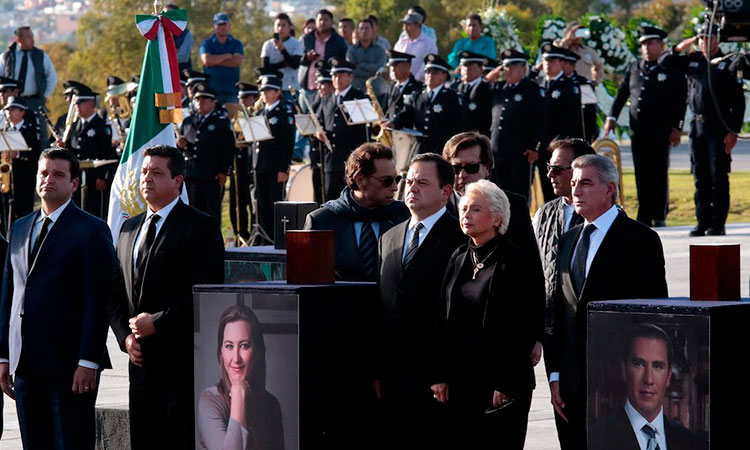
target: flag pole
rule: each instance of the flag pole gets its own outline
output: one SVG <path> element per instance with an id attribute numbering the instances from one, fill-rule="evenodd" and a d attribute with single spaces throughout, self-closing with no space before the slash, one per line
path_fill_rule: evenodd
<path id="1" fill-rule="evenodd" d="M 154 11 L 154 15 L 158 15 L 160 11 L 161 13 L 163 3 L 159 0 L 154 0 L 153 5 Z"/>

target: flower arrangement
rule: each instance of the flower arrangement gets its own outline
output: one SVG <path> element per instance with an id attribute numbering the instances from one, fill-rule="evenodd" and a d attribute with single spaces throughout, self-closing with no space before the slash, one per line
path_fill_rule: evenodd
<path id="1" fill-rule="evenodd" d="M 635 58 L 629 49 L 626 40 L 626 35 L 623 30 L 614 26 L 607 20 L 601 16 L 593 15 L 582 18 L 582 25 L 588 27 L 591 33 L 591 37 L 585 41 L 586 45 L 596 50 L 602 59 L 606 71 L 617 73 L 622 72 L 627 66 Z"/>
<path id="2" fill-rule="evenodd" d="M 535 46 L 532 49 L 532 57 L 535 57 L 543 43 L 550 42 L 563 37 L 564 30 L 566 26 L 566 23 L 564 19 L 558 16 L 548 15 L 543 15 L 537 22 L 536 29 L 533 34 L 532 43 Z"/>
<path id="3" fill-rule="evenodd" d="M 491 7 L 479 12 L 484 25 L 482 33 L 494 39 L 499 50 L 511 49 L 522 50 L 522 46 L 515 21 L 507 12 L 505 8 Z"/>

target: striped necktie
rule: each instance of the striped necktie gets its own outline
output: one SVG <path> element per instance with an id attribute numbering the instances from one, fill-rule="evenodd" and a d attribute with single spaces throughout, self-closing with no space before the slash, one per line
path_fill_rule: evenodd
<path id="1" fill-rule="evenodd" d="M 360 257 L 362 261 L 364 274 L 365 272 L 366 281 L 376 281 L 377 263 L 377 241 L 371 222 L 365 222 L 362 226 L 360 237 L 359 250 Z"/>
<path id="2" fill-rule="evenodd" d="M 640 429 L 647 437 L 647 450 L 661 450 L 656 439 L 656 430 L 650 424 L 646 424 Z"/>
<path id="3" fill-rule="evenodd" d="M 424 228 L 424 225 L 419 221 L 414 228 L 413 234 L 410 241 L 405 255 L 403 260 L 402 267 L 405 268 L 413 258 L 417 251 L 419 246 L 420 230 Z"/>

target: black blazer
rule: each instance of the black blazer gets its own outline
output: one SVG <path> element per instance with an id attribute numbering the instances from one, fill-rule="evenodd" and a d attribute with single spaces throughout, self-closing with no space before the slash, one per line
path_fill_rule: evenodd
<path id="1" fill-rule="evenodd" d="M 473 87 L 466 83 L 458 84 L 457 91 L 462 98 L 462 107 L 464 118 L 464 128 L 467 130 L 475 130 L 488 137 L 488 139 L 491 135 L 492 109 L 492 86 L 482 78 Z"/>
<path id="2" fill-rule="evenodd" d="M 431 396 L 430 387 L 434 378 L 432 351 L 434 347 L 434 335 L 435 313 L 440 289 L 447 264 L 454 250 L 469 239 L 460 231 L 458 220 L 446 211 L 431 230 L 406 268 L 402 268 L 402 258 L 409 221 L 403 222 L 382 235 L 379 241 L 380 274 L 379 283 L 382 311 L 383 347 L 381 379 L 384 397 L 395 391 L 404 394 Z"/>
<path id="3" fill-rule="evenodd" d="M 527 149 L 541 151 L 545 133 L 546 121 L 546 106 L 543 96 L 543 92 L 536 83 L 526 77 L 513 86 L 505 88 L 505 82 L 496 83 L 492 89 L 492 111 L 491 138 L 493 153 L 497 161 L 506 161 L 524 158 L 523 153 Z"/>
<path id="4" fill-rule="evenodd" d="M 544 90 L 547 107 L 544 147 L 554 140 L 570 138 L 583 138 L 581 125 L 582 113 L 580 91 L 573 80 L 562 74 L 559 78 L 548 81 L 542 80 L 541 83 Z"/>
<path id="5" fill-rule="evenodd" d="M 343 172 L 345 168 L 345 161 L 354 149 L 367 141 L 367 127 L 363 125 L 348 125 L 345 117 L 336 101 L 335 93 L 321 99 L 317 112 L 320 123 L 324 128 L 327 136 L 332 146 L 332 151 L 325 153 L 325 172 Z M 367 95 L 361 90 L 351 87 L 341 101 L 346 101 L 358 99 L 368 99 Z"/>
<path id="6" fill-rule="evenodd" d="M 385 103 L 382 107 L 387 118 L 392 119 L 404 110 L 406 101 L 411 101 L 413 97 L 419 94 L 424 87 L 423 83 L 415 79 L 411 73 L 402 91 L 400 90 L 395 82 L 391 83 L 385 98 Z"/>
<path id="7" fill-rule="evenodd" d="M 363 269 L 363 265 L 356 239 L 353 221 L 338 215 L 324 206 L 323 206 L 307 215 L 304 230 L 333 230 L 335 241 L 335 274 L 337 280 L 346 281 L 367 281 Z M 403 205 L 403 213 L 398 218 L 379 222 L 379 236 L 382 236 L 395 225 L 409 219 L 409 210 Z"/>
<path id="8" fill-rule="evenodd" d="M 445 143 L 456 134 L 464 130 L 460 98 L 456 92 L 444 84 L 431 103 L 429 94 L 425 88 L 418 94 L 413 95 L 410 102 L 405 102 L 405 108 L 393 120 L 392 126 L 396 129 L 407 128 L 412 128 L 428 136 L 419 139 L 416 151 L 417 154 L 433 152 L 441 155 Z"/>
<path id="9" fill-rule="evenodd" d="M 39 376 L 53 379 L 68 378 L 74 373 L 81 359 L 99 364 L 100 369 L 111 367 L 106 350 L 107 328 L 107 306 L 112 290 L 111 276 L 116 263 L 110 230 L 105 222 L 83 211 L 71 202 L 63 211 L 50 230 L 40 249 L 35 264 L 29 269 L 30 238 L 33 224 L 41 212 L 36 211 L 17 220 L 11 229 L 9 248 L 6 259 L 0 307 L 0 358 L 10 358 L 12 372 L 15 353 L 21 350 L 21 359 L 26 376 Z M 16 338 L 20 336 L 20 344 L 16 345 Z"/>
<path id="10" fill-rule="evenodd" d="M 281 98 L 279 103 L 274 109 L 269 112 L 265 109 L 261 114 L 266 114 L 270 127 L 270 129 L 273 139 L 258 142 L 258 151 L 257 160 L 255 167 L 256 172 L 260 174 L 276 174 L 279 172 L 288 172 L 291 162 L 294 145 L 294 137 L 296 129 L 294 123 L 294 112 L 292 108 L 292 104 Z"/>
<path id="11" fill-rule="evenodd" d="M 524 398 L 535 386 L 535 377 L 530 355 L 537 338 L 536 328 L 542 319 L 542 311 L 533 306 L 539 296 L 532 287 L 539 282 L 534 272 L 535 261 L 527 252 L 505 238 L 501 238 L 495 251 L 497 259 L 491 280 L 482 322 L 474 325 L 480 328 L 485 371 L 476 382 L 515 398 Z M 435 352 L 437 381 L 450 383 L 463 367 L 444 367 L 444 362 L 454 362 L 456 358 L 445 354 L 446 348 L 455 355 L 462 351 L 462 343 L 452 340 L 465 324 L 453 322 L 451 314 L 457 279 L 465 265 L 471 266 L 468 244 L 464 244 L 455 251 L 448 264 L 440 293 L 436 323 L 437 335 Z"/>
<path id="12" fill-rule="evenodd" d="M 589 433 L 588 446 L 589 450 L 639 450 L 639 446 L 631 424 L 624 409 L 620 409 L 614 416 L 605 418 L 602 422 L 594 427 Z M 685 428 L 680 424 L 664 416 L 664 423 L 666 443 L 669 450 L 709 450 L 706 440 Z"/>
<path id="13" fill-rule="evenodd" d="M 558 286 L 555 301 L 555 319 L 551 351 L 547 353 L 547 362 L 550 372 L 560 372 L 560 386 L 562 394 L 572 394 L 584 386 L 581 382 L 585 380 L 587 317 L 586 305 L 591 301 L 626 299 L 662 298 L 668 297 L 663 250 L 659 235 L 648 227 L 627 217 L 621 210 L 605 236 L 593 260 L 580 296 L 576 296 L 571 274 L 572 257 L 584 224 L 576 226 L 564 234 L 559 241 L 558 262 Z"/>
<path id="14" fill-rule="evenodd" d="M 303 69 L 298 72 L 298 80 L 302 89 L 308 89 L 307 81 L 310 70 L 315 70 L 314 65 L 315 61 L 308 61 L 305 55 L 308 51 L 315 49 L 315 40 L 316 42 L 315 30 L 303 35 L 301 39 L 303 46 L 303 53 L 300 57 L 300 65 Z M 342 60 L 346 59 L 346 55 L 348 48 L 347 42 L 333 29 L 330 37 L 326 42 L 324 56 L 325 60 L 336 57 Z"/>
<path id="15" fill-rule="evenodd" d="M 124 351 L 124 340 L 131 333 L 127 320 L 143 312 L 151 313 L 157 333 L 140 341 L 144 360 L 143 369 L 130 364 L 131 381 L 140 379 L 152 370 L 162 376 L 178 373 L 187 380 L 192 380 L 193 366 L 193 350 L 191 345 L 193 330 L 193 286 L 199 284 L 221 284 L 223 280 L 224 247 L 221 232 L 213 218 L 185 204 L 180 199 L 165 220 L 153 244 L 144 276 L 140 298 L 133 298 L 133 256 L 134 246 L 146 214 L 142 213 L 124 222 L 121 229 L 117 246 L 121 283 L 118 291 L 119 309 L 111 316 L 112 326 L 120 346 Z"/>

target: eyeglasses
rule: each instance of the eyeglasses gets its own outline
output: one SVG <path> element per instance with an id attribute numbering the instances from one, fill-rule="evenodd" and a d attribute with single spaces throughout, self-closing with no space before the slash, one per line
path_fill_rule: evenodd
<path id="1" fill-rule="evenodd" d="M 571 166 L 566 167 L 555 165 L 547 164 L 547 170 L 552 172 L 553 174 L 558 175 L 563 172 L 572 168 Z"/>
<path id="2" fill-rule="evenodd" d="M 465 170 L 467 174 L 476 174 L 479 170 L 481 166 L 481 163 L 472 163 L 468 164 L 462 165 L 457 164 L 453 164 L 452 166 L 456 175 L 460 174 L 461 170 Z"/>
<path id="3" fill-rule="evenodd" d="M 401 182 L 402 176 L 401 175 L 397 175 L 395 176 L 384 176 L 380 177 L 372 176 L 371 177 L 380 180 L 383 185 L 383 187 L 388 187 L 392 186 L 394 182 L 397 184 Z"/>

